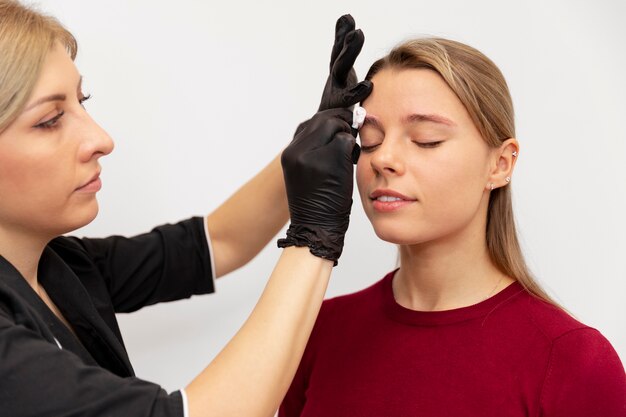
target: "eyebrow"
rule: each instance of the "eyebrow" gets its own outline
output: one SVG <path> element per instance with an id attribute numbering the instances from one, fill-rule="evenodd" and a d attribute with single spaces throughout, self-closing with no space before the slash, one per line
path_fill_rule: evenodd
<path id="1" fill-rule="evenodd" d="M 368 125 L 372 126 L 382 131 L 383 129 L 381 124 L 378 119 L 374 116 L 366 114 L 365 118 L 363 122 L 363 126 Z"/>
<path id="2" fill-rule="evenodd" d="M 23 113 L 24 112 L 28 111 L 35 107 L 47 102 L 54 101 L 65 101 L 67 97 L 65 94 L 53 94 L 41 98 L 37 100 L 24 109 Z M 83 77 L 81 75 L 77 86 L 77 90 L 81 89 Z"/>
<path id="3" fill-rule="evenodd" d="M 53 94 L 39 99 L 24 109 L 24 112 L 31 110 L 31 109 L 40 105 L 47 102 L 54 101 L 62 101 L 66 100 L 66 95 L 64 94 Z"/>
<path id="4" fill-rule="evenodd" d="M 451 120 L 445 117 L 435 114 L 411 114 L 404 118 L 404 121 L 407 123 L 430 122 L 442 124 L 450 126 L 456 126 L 456 124 Z"/>
<path id="5" fill-rule="evenodd" d="M 448 126 L 456 126 L 456 123 L 449 119 L 445 117 L 435 114 L 411 114 L 403 118 L 403 123 L 414 124 L 412 123 L 426 122 L 430 122 L 447 125 Z M 381 131 L 384 130 L 381 123 L 378 118 L 372 115 L 366 115 L 364 120 L 363 125 L 369 125 L 374 127 Z"/>

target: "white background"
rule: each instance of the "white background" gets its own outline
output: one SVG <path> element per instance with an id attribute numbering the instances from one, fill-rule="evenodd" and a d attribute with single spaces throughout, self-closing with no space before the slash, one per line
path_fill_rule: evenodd
<path id="1" fill-rule="evenodd" d="M 366 44 L 355 68 L 362 78 L 371 63 L 403 39 L 420 35 L 436 35 L 460 40 L 482 50 L 499 65 L 509 83 L 514 100 L 521 153 L 512 183 L 517 219 L 528 262 L 545 287 L 580 320 L 599 329 L 626 360 L 626 176 L 624 172 L 626 153 L 625 3 L 619 0 L 487 1 L 440 0 L 436 1 L 215 1 L 52 0 L 35 3 L 58 18 L 78 37 L 80 53 L 76 62 L 94 99 L 86 104 L 92 114 L 117 142 L 115 152 L 102 160 L 104 188 L 100 193 L 101 215 L 77 235 L 137 234 L 159 224 L 210 212 L 281 150 L 290 140 L 296 125 L 315 111 L 326 76 L 335 23 L 340 14 L 351 13 L 366 35 Z M 153 307 L 119 318 L 137 375 L 174 390 L 186 385 L 215 355 L 240 326 L 254 305 L 279 253 L 273 242 L 252 263 L 217 282 L 217 294 Z M 396 264 L 396 247 L 377 239 L 356 197 L 345 251 L 334 273 L 327 296 L 356 291 L 378 280 Z"/>

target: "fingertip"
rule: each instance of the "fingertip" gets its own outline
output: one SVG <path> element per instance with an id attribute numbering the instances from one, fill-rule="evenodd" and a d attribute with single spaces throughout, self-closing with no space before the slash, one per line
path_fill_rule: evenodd
<path id="1" fill-rule="evenodd" d="M 347 91 L 342 98 L 342 103 L 344 107 L 349 107 L 354 105 L 365 100 L 371 93 L 373 88 L 373 84 L 370 81 L 366 80 L 360 82 Z"/>
<path id="2" fill-rule="evenodd" d="M 357 142 L 356 144 L 356 139 L 352 151 L 352 156 L 351 154 L 352 159 L 352 163 L 356 165 L 360 156 L 361 152 L 361 148 Z"/>
<path id="3" fill-rule="evenodd" d="M 352 30 L 345 35 L 344 42 L 344 47 L 350 47 L 355 49 L 360 52 L 364 43 L 364 36 L 363 32 L 359 29 L 355 30 Z"/>
<path id="4" fill-rule="evenodd" d="M 369 80 L 364 80 L 360 82 L 359 82 L 355 88 L 356 92 L 359 96 L 362 99 L 358 101 L 360 101 L 364 100 L 372 92 L 373 88 L 373 83 Z"/>
<path id="5" fill-rule="evenodd" d="M 334 141 L 336 146 L 340 147 L 345 156 L 349 156 L 352 164 L 356 164 L 358 161 L 360 155 L 361 149 L 357 142 L 355 137 L 349 133 L 341 132 L 335 135 L 333 139 L 333 143 Z"/>
<path id="6" fill-rule="evenodd" d="M 351 14 L 344 14 L 338 19 L 337 23 L 339 24 L 341 23 L 342 24 L 349 25 L 353 27 L 355 26 L 355 21 Z"/>
<path id="7" fill-rule="evenodd" d="M 365 88 L 368 88 L 369 90 L 373 89 L 373 82 L 370 80 L 364 80 L 359 83 L 360 84 L 366 86 Z"/>

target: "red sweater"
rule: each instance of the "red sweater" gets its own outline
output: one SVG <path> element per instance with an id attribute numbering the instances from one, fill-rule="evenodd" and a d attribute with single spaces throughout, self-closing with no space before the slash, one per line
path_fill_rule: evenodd
<path id="1" fill-rule="evenodd" d="M 531 296 L 516 282 L 494 296 L 476 305 L 447 311 L 423 312 L 406 309 L 395 302 L 391 286 L 393 273 L 389 273 L 383 280 L 359 292 L 325 301 L 297 373 L 279 411 L 279 417 L 397 417 L 420 416 L 430 417 L 455 416 L 610 417 L 626 417 L 626 376 L 619 357 L 608 341 L 596 330 L 580 323 L 561 310 Z"/>

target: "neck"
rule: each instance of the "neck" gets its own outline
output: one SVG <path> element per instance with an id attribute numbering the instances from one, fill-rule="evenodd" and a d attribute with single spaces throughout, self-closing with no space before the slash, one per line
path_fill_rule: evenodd
<path id="1" fill-rule="evenodd" d="M 409 309 L 424 311 L 448 310 L 476 304 L 494 295 L 513 281 L 495 267 L 489 256 L 486 244 L 484 228 L 476 230 L 468 230 L 441 240 L 415 245 L 404 245 L 400 247 L 401 267 L 396 276 L 393 283 L 394 294 L 398 303 Z"/>
<path id="2" fill-rule="evenodd" d="M 0 227 L 0 253 L 6 260 L 12 264 L 32 288 L 38 293 L 39 288 L 37 276 L 38 265 L 43 251 L 49 240 L 40 236 L 36 236 L 26 233 L 21 233 L 10 230 L 4 227 Z"/>

